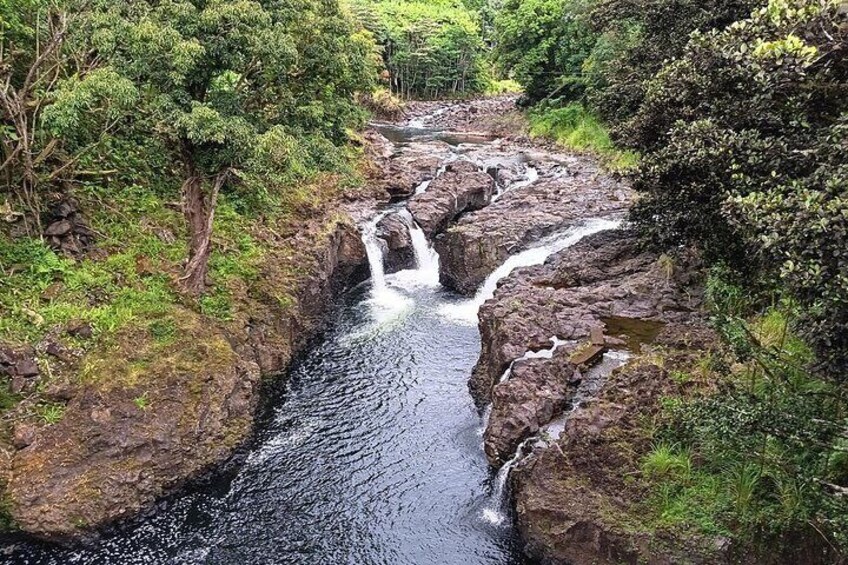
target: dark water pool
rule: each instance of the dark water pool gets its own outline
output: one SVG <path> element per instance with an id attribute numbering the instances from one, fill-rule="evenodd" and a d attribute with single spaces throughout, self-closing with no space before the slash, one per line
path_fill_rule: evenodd
<path id="1" fill-rule="evenodd" d="M 491 498 L 492 477 L 481 449 L 480 418 L 465 385 L 480 348 L 477 328 L 450 321 L 442 312 L 458 299 L 435 287 L 407 282 L 382 304 L 371 303 L 367 286 L 351 293 L 328 334 L 293 367 L 288 384 L 275 400 L 273 410 L 259 431 L 257 444 L 235 476 L 179 496 L 149 519 L 115 533 L 84 551 L 19 544 L 6 547 L 0 558 L 3 563 L 54 564 L 78 563 L 91 564 L 235 564 L 466 565 L 485 564 L 516 565 L 524 563 L 509 520 L 486 520 L 498 503 Z"/>

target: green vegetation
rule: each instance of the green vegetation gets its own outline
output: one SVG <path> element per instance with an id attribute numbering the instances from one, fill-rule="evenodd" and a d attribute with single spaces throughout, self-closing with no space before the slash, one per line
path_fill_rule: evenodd
<path id="1" fill-rule="evenodd" d="M 529 114 L 531 136 L 541 136 L 551 138 L 565 147 L 577 151 L 589 151 L 601 157 L 608 169 L 616 171 L 625 171 L 633 169 L 638 162 L 638 156 L 633 152 L 620 150 L 612 142 L 607 128 L 592 114 L 588 112 L 582 104 L 574 102 L 560 108 L 548 108 L 543 105 L 536 108 Z"/>
<path id="2" fill-rule="evenodd" d="M 61 420 L 64 415 L 65 408 L 63 404 L 47 403 L 39 405 L 36 409 L 39 417 L 46 425 L 52 425 Z"/>
<path id="3" fill-rule="evenodd" d="M 363 124 L 368 112 L 357 102 L 378 84 L 379 52 L 372 36 L 339 4 L 322 0 L 271 2 L 213 1 L 128 2 L 63 0 L 0 0 L 0 347 L 39 347 L 39 383 L 15 394 L 10 378 L 0 386 L 0 448 L 11 440 L 12 425 L 23 420 L 43 425 L 59 423 L 65 411 L 49 392 L 58 386 L 149 387 L 152 399 L 157 389 L 150 377 L 169 378 L 168 371 L 195 370 L 193 357 L 208 359 L 203 343 L 219 338 L 220 326 L 247 324 L 251 309 L 267 297 L 261 276 L 270 256 L 286 257 L 274 271 L 274 298 L 282 305 L 294 303 L 289 291 L 304 261 L 289 248 L 289 233 L 324 213 L 324 207 L 346 190 L 358 190 L 360 152 L 354 131 Z M 60 347 L 57 354 L 43 354 L 48 343 Z M 204 320 L 210 331 L 200 332 L 195 317 Z M 143 394 L 135 404 L 145 409 L 149 397 Z M 223 345 L 216 358 L 228 359 Z"/>
<path id="4" fill-rule="evenodd" d="M 352 7 L 362 25 L 372 33 L 381 47 L 390 92 L 403 98 L 424 98 L 431 99 L 485 92 L 489 80 L 480 25 L 480 15 L 458 0 L 352 0 Z"/>
<path id="5" fill-rule="evenodd" d="M 719 270 L 711 277 L 709 287 L 715 325 L 728 344 L 720 363 L 698 364 L 709 382 L 718 386 L 719 394 L 697 395 L 665 405 L 656 434 L 660 441 L 643 459 L 642 469 L 652 492 L 649 505 L 657 523 L 667 526 L 690 528 L 709 535 L 730 535 L 753 547 L 783 549 L 782 544 L 798 542 L 796 536 L 810 539 L 809 546 L 823 545 L 844 551 L 848 546 L 845 530 L 846 504 L 840 489 L 848 480 L 848 460 L 844 435 L 845 404 L 840 386 L 810 374 L 811 351 L 789 328 L 797 309 L 787 302 L 767 309 L 764 314 L 752 315 L 757 306 L 749 292 L 725 279 L 726 272 Z"/>
<path id="6" fill-rule="evenodd" d="M 497 59 L 501 70 L 525 85 L 533 133 L 550 137 L 569 147 L 606 155 L 617 150 L 635 162 L 634 185 L 642 195 L 631 217 L 646 243 L 669 255 L 682 245 L 698 247 L 715 272 L 709 283 L 716 325 L 728 347 L 726 354 L 670 375 L 683 388 L 697 387 L 705 377 L 716 386 L 693 398 L 665 397 L 654 449 L 643 458 L 642 472 L 652 491 L 650 506 L 657 522 L 726 536 L 775 552 L 804 538 L 811 544 L 848 553 L 846 529 L 848 474 L 846 462 L 845 376 L 848 372 L 848 177 L 844 156 L 848 145 L 848 68 L 844 47 L 848 41 L 848 12 L 842 0 L 711 0 L 683 3 L 672 0 L 541 0 L 506 2 L 495 18 Z"/>

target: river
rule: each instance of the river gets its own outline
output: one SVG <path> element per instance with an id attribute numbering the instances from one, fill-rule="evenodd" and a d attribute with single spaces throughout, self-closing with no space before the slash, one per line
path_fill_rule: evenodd
<path id="1" fill-rule="evenodd" d="M 329 331 L 292 367 L 286 387 L 278 392 L 250 453 L 236 474 L 173 498 L 150 518 L 119 529 L 85 550 L 26 544 L 6 548 L 7 558 L 14 563 L 41 564 L 229 563 L 260 564 L 515 564 L 524 563 L 509 519 L 503 519 L 500 500 L 493 498 L 494 479 L 481 448 L 481 417 L 467 390 L 467 379 L 480 351 L 477 327 L 448 312 L 468 310 L 469 302 L 439 288 L 432 260 L 419 259 L 422 269 L 377 277 L 346 294 Z"/>
<path id="2" fill-rule="evenodd" d="M 249 452 L 239 468 L 163 501 L 149 517 L 119 527 L 88 547 L 71 549 L 28 542 L 15 543 L 0 550 L 5 562 L 25 564 L 185 564 L 520 565 L 525 563 L 504 496 L 505 476 L 491 472 L 482 449 L 483 418 L 467 390 L 467 381 L 481 349 L 475 316 L 479 307 L 494 291 L 497 281 L 517 267 L 541 263 L 553 253 L 594 232 L 615 227 L 616 223 L 596 219 L 549 237 L 506 261 L 482 286 L 476 297 L 468 299 L 448 292 L 438 284 L 438 258 L 421 231 L 398 203 L 389 210 L 401 211 L 409 225 L 418 267 L 387 276 L 383 271 L 383 253 L 376 239 L 376 219 L 361 227 L 373 277 L 342 296 L 326 333 L 296 361 L 283 385 L 274 392 Z M 525 173 L 511 189 L 534 183 L 537 173 L 517 160 Z"/>

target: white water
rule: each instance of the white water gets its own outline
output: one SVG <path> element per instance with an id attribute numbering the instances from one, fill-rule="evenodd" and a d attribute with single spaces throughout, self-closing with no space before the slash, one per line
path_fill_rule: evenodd
<path id="1" fill-rule="evenodd" d="M 368 303 L 371 308 L 372 317 L 379 323 L 385 322 L 397 317 L 399 313 L 409 310 L 411 303 L 410 299 L 403 296 L 389 287 L 385 273 L 383 249 L 377 236 L 377 225 L 387 214 L 387 212 L 379 215 L 366 224 L 362 226 L 362 239 L 368 258 L 372 284 L 371 293 Z"/>
<path id="2" fill-rule="evenodd" d="M 415 195 L 419 195 L 425 193 L 433 181 L 433 179 L 428 180 L 424 181 L 416 188 L 415 193 Z"/>
<path id="3" fill-rule="evenodd" d="M 509 476 L 512 469 L 523 457 L 525 447 L 532 442 L 537 441 L 537 436 L 533 436 L 523 441 L 517 448 L 513 457 L 504 464 L 499 470 L 494 480 L 490 504 L 482 512 L 482 518 L 486 521 L 497 526 L 501 525 L 505 522 L 507 515 L 507 508 L 508 502 L 505 497 Z"/>
<path id="4" fill-rule="evenodd" d="M 473 325 L 477 323 L 477 316 L 479 309 L 485 302 L 493 297 L 498 284 L 503 279 L 511 274 L 515 269 L 542 264 L 552 255 L 577 243 L 584 238 L 598 232 L 616 229 L 621 225 L 621 221 L 604 219 L 593 219 L 586 221 L 583 225 L 569 230 L 563 235 L 551 239 L 546 243 L 519 253 L 510 257 L 493 273 L 489 276 L 473 298 L 459 304 L 446 305 L 441 311 L 444 315 L 457 322 Z"/>
<path id="5" fill-rule="evenodd" d="M 406 209 L 398 213 L 408 228 L 413 247 L 416 264 L 416 269 L 401 271 L 389 277 L 389 281 L 391 285 L 403 288 L 418 287 L 440 287 L 439 276 L 439 256 L 420 227 Z"/>
<path id="6" fill-rule="evenodd" d="M 590 369 L 571 401 L 571 409 L 552 421 L 542 428 L 539 435 L 548 444 L 559 439 L 572 415 L 583 406 L 586 401 L 597 397 L 597 392 L 602 385 L 606 377 L 610 375 L 614 370 L 624 365 L 631 359 L 632 355 L 626 351 L 612 350 L 605 353 L 600 363 Z"/>
<path id="7" fill-rule="evenodd" d="M 538 170 L 534 167 L 528 165 L 523 180 L 514 183 L 506 187 L 493 196 L 492 202 L 495 202 L 506 193 L 511 191 L 520 189 L 528 186 L 536 182 L 539 178 Z"/>
<path id="8" fill-rule="evenodd" d="M 544 349 L 536 351 L 530 350 L 521 357 L 513 361 L 501 377 L 499 383 L 505 382 L 510 378 L 514 365 L 519 361 L 531 359 L 552 359 L 554 353 L 562 346 L 568 344 L 568 342 L 560 339 L 556 336 L 552 336 L 550 339 L 552 343 L 552 347 L 548 349 Z"/>

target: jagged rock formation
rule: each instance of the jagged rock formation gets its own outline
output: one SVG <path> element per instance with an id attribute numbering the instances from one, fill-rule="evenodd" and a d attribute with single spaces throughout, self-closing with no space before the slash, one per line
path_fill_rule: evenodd
<path id="1" fill-rule="evenodd" d="M 461 160 L 447 165 L 444 173 L 432 182 L 425 193 L 414 196 L 408 204 L 408 208 L 413 217 L 428 237 L 432 237 L 446 229 L 450 221 L 463 212 L 481 209 L 489 203 L 494 192 L 494 179 L 471 162 Z"/>
<path id="2" fill-rule="evenodd" d="M 547 235 L 579 225 L 582 220 L 621 214 L 628 208 L 632 198 L 632 192 L 626 185 L 602 173 L 586 159 L 573 157 L 565 168 L 548 163 L 543 177 L 531 185 L 505 193 L 499 200 L 484 209 L 464 216 L 436 240 L 436 248 L 441 258 L 441 281 L 445 286 L 464 294 L 473 293 L 488 276 L 510 256 L 526 248 Z"/>

